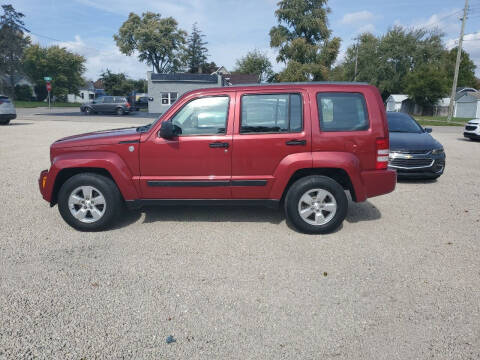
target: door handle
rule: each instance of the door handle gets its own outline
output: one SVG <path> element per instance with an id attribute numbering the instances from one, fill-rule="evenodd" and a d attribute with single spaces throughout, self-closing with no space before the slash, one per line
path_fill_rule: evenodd
<path id="1" fill-rule="evenodd" d="M 306 145 L 306 140 L 289 140 L 291 141 L 287 141 L 286 144 L 287 145 L 291 146 Z"/>
<path id="2" fill-rule="evenodd" d="M 229 143 L 219 142 L 213 142 L 215 143 L 210 143 L 209 146 L 211 148 L 227 148 L 229 147 Z"/>

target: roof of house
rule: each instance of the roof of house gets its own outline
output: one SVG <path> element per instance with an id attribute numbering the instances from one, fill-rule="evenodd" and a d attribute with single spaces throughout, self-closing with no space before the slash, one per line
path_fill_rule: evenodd
<path id="1" fill-rule="evenodd" d="M 396 102 L 402 102 L 408 99 L 409 97 L 408 95 L 400 94 L 394 94 L 390 95 L 389 99 L 387 99 L 387 101 L 391 98 Z"/>
<path id="2" fill-rule="evenodd" d="M 464 92 L 457 98 L 456 96 L 456 101 L 461 102 L 474 102 L 476 98 L 477 101 L 480 100 L 480 92 Z M 469 101 L 470 98 L 471 101 Z M 469 99 L 467 99 L 468 97 Z M 463 99 L 464 98 L 466 99 Z"/>
<path id="3" fill-rule="evenodd" d="M 237 74 L 233 73 L 235 74 L 225 75 L 224 77 L 227 82 L 231 85 L 247 84 L 251 84 L 258 83 L 259 81 L 259 76 L 255 74 Z"/>
<path id="4" fill-rule="evenodd" d="M 470 87 L 460 87 L 456 89 L 457 94 L 459 92 L 464 92 L 466 91 L 471 92 L 477 92 L 479 91 L 475 89 Z"/>
<path id="5" fill-rule="evenodd" d="M 218 83 L 218 75 L 201 74 L 181 73 L 173 73 L 165 74 L 151 73 L 151 80 L 157 82 L 184 82 L 207 83 Z"/>

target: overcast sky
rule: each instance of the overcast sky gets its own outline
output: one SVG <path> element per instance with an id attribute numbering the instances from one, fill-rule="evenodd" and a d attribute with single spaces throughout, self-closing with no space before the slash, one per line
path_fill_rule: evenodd
<path id="1" fill-rule="evenodd" d="M 172 16 L 177 19 L 181 28 L 190 32 L 193 23 L 197 22 L 199 27 L 207 37 L 210 59 L 232 71 L 236 60 L 250 50 L 256 48 L 266 52 L 270 57 L 277 71 L 283 66 L 275 63 L 276 54 L 269 46 L 269 29 L 277 23 L 274 16 L 277 0 L 91 0 L 10 0 L 13 6 L 26 15 L 25 24 L 32 32 L 33 41 L 45 45 L 59 44 L 86 57 L 86 77 L 95 80 L 103 70 L 108 68 L 115 72 L 124 72 L 132 78 L 145 78 L 148 66 L 137 61 L 136 56 L 128 57 L 120 53 L 116 47 L 113 37 L 130 12 L 141 13 L 147 11 L 159 12 L 163 16 Z M 343 38 L 339 61 L 356 35 L 364 31 L 369 31 L 377 35 L 383 34 L 393 25 L 439 27 L 446 33 L 445 40 L 448 47 L 454 46 L 459 35 L 461 10 L 465 1 L 459 0 L 400 0 L 396 1 L 376 0 L 332 0 L 328 2 L 332 11 L 329 17 L 329 23 L 334 35 Z M 466 28 L 465 47 L 477 66 L 476 76 L 480 76 L 480 0 L 470 0 L 470 13 Z"/>

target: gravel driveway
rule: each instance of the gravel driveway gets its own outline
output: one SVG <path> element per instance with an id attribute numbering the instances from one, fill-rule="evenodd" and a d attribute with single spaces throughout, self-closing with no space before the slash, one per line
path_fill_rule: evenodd
<path id="1" fill-rule="evenodd" d="M 0 227 L 0 358 L 90 359 L 99 358 L 178 359 L 480 359 L 480 144 L 461 139 L 462 128 L 435 128 L 432 135 L 444 144 L 447 156 L 446 172 L 437 182 L 401 182 L 394 193 L 358 204 L 352 203 L 342 229 L 327 236 L 302 235 L 288 228 L 282 212 L 260 208 L 160 208 L 131 213 L 113 230 L 100 233 L 80 233 L 65 225 L 56 208 L 51 209 L 39 194 L 37 179 L 40 171 L 49 165 L 49 144 L 59 137 L 82 132 L 149 123 L 152 118 L 103 116 L 71 116 L 66 113 L 46 115 L 20 109 L 18 118 L 10 126 L 0 127 L 0 168 L 2 173 Z"/>

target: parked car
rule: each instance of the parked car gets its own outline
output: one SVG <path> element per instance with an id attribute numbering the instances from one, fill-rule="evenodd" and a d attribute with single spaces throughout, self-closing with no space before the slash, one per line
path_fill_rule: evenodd
<path id="1" fill-rule="evenodd" d="M 10 121 L 16 118 L 16 111 L 14 105 L 8 97 L 4 95 L 0 95 L 0 125 L 5 125 L 9 124 Z"/>
<path id="2" fill-rule="evenodd" d="M 464 137 L 474 140 L 480 140 L 480 119 L 475 119 L 471 120 L 465 125 L 464 132 Z"/>
<path id="3" fill-rule="evenodd" d="M 390 143 L 389 168 L 396 170 L 399 177 L 406 178 L 426 178 L 435 179 L 442 175 L 444 171 L 446 158 L 443 146 L 430 135 L 432 128 L 424 128 L 420 125 L 408 114 L 397 112 L 387 112 L 387 116 L 390 135 Z"/>
<path id="4" fill-rule="evenodd" d="M 111 96 L 103 96 L 89 103 L 83 104 L 81 105 L 80 110 L 88 115 L 94 113 L 114 113 L 118 115 L 129 114 L 131 106 L 125 97 Z"/>
<path id="5" fill-rule="evenodd" d="M 308 233 L 327 233 L 339 228 L 347 213 L 348 203 L 345 190 L 349 191 L 353 200 L 357 202 L 393 191 L 396 184 L 396 172 L 387 168 L 389 148 L 388 126 L 381 96 L 376 87 L 360 84 L 301 83 L 202 89 L 186 93 L 154 123 L 140 127 L 97 132 L 67 137 L 54 142 L 50 148 L 51 168 L 40 173 L 39 185 L 43 198 L 53 206 L 57 204 L 63 219 L 76 229 L 87 231 L 106 228 L 116 219 L 124 203 L 133 208 L 149 205 L 181 205 L 186 206 L 212 204 L 283 205 L 288 221 L 300 231 Z"/>

